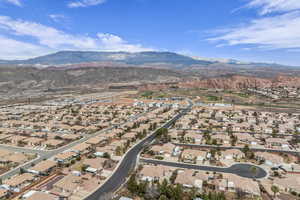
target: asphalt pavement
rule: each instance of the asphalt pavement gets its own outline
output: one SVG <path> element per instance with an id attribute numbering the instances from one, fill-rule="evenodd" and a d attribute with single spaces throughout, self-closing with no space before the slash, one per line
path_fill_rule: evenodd
<path id="1" fill-rule="evenodd" d="M 111 194 L 121 187 L 125 182 L 131 171 L 135 168 L 137 161 L 138 156 L 142 150 L 152 142 L 156 137 L 156 132 L 158 131 L 154 131 L 153 133 L 138 143 L 133 147 L 124 155 L 117 168 L 109 179 L 94 192 L 89 196 L 85 199 L 88 200 L 100 200 L 105 198 L 107 194 Z M 178 114 L 173 118 L 162 126 L 159 128 L 169 128 L 174 122 L 191 110 L 192 104 L 189 100 L 190 105 L 180 113 Z"/>
<path id="2" fill-rule="evenodd" d="M 186 169 L 190 169 L 197 170 L 214 172 L 235 174 L 242 177 L 247 178 L 254 178 L 259 179 L 263 178 L 267 176 L 267 172 L 262 168 L 261 167 L 249 164 L 235 164 L 230 167 L 227 168 L 219 167 L 206 166 L 198 165 L 184 163 L 172 162 L 158 160 L 148 159 L 143 158 L 139 160 L 145 163 L 158 165 L 162 165 L 179 168 Z M 256 169 L 255 175 L 252 170 L 254 166 Z"/>
<path id="3" fill-rule="evenodd" d="M 183 147 L 196 148 L 212 148 L 225 150 L 228 149 L 237 149 L 242 150 L 243 148 L 244 147 L 230 146 L 222 146 L 214 145 L 196 144 L 190 144 L 176 143 L 172 143 L 175 145 Z M 300 154 L 300 152 L 299 151 L 287 150 L 267 149 L 269 148 L 252 148 L 250 147 L 251 150 L 261 152 L 278 153 L 285 153 L 294 154 L 299 156 Z"/>
<path id="4" fill-rule="evenodd" d="M 86 135 L 86 136 L 80 139 L 66 145 L 60 148 L 53 150 L 36 150 L 27 148 L 17 147 L 5 145 L 0 145 L 0 149 L 6 149 L 11 151 L 37 154 L 38 156 L 37 158 L 32 160 L 13 169 L 1 175 L 0 174 L 0 179 L 4 180 L 9 178 L 19 173 L 21 168 L 26 169 L 27 169 L 37 164 L 42 161 L 50 158 L 58 154 L 68 150 L 77 145 L 85 142 L 91 138 L 92 138 L 113 129 L 115 127 L 109 127 L 111 128 L 104 129 L 95 133 L 90 135 Z M 120 126 L 121 126 L 131 121 L 133 121 L 142 116 L 148 113 L 149 112 L 145 112 L 137 115 L 130 118 L 125 122 L 119 125 Z"/>

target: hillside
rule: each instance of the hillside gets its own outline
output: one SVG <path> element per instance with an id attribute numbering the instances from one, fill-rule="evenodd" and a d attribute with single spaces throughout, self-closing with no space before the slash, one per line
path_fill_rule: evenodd
<path id="1" fill-rule="evenodd" d="M 199 64 L 200 65 L 205 65 L 213 63 L 213 62 L 197 60 L 190 57 L 185 56 L 178 54 L 170 52 L 142 52 L 138 53 L 120 52 L 100 52 L 78 51 L 62 51 L 56 53 L 34 58 L 26 60 L 0 61 L 0 64 L 28 64 L 30 65 L 35 64 L 52 65 L 73 64 L 78 63 L 101 62 L 114 62 L 132 65 L 141 65 L 157 63 L 163 64 L 168 64 L 178 66 L 186 66 Z"/>
<path id="2" fill-rule="evenodd" d="M 115 83 L 141 82 L 145 81 L 152 82 L 169 81 L 180 80 L 188 76 L 184 73 L 163 69 L 139 68 L 129 67 L 90 67 L 70 69 L 50 68 L 45 68 L 43 69 L 31 67 L 21 68 L 23 67 L 8 67 L 4 68 L 0 68 L 0 88 L 1 92 L 13 89 L 19 90 L 28 89 L 42 89 L 66 87 L 72 87 L 86 85 L 92 86 L 96 84 Z"/>
<path id="3" fill-rule="evenodd" d="M 300 77 L 282 76 L 280 76 L 272 78 L 264 78 L 245 76 L 234 75 L 232 76 L 215 78 L 211 78 L 202 80 L 196 80 L 179 83 L 180 87 L 185 88 L 202 88 L 223 89 L 227 89 L 236 90 L 248 88 L 266 88 L 282 86 L 296 87 L 300 87 Z"/>
<path id="4" fill-rule="evenodd" d="M 79 88 L 84 85 L 90 87 L 97 85 L 108 85 L 112 83 L 130 83 L 135 82 L 135 84 L 171 82 L 180 82 L 182 87 L 228 88 L 233 89 L 237 89 L 247 86 L 251 87 L 256 84 L 260 87 L 272 85 L 274 83 L 293 86 L 299 84 L 300 68 L 277 65 L 258 63 L 242 63 L 230 60 L 226 62 L 200 60 L 174 53 L 168 52 L 142 52 L 138 53 L 118 52 L 93 52 L 71 51 L 62 51 L 56 53 L 26 60 L 18 61 L 0 61 L 0 92 L 4 93 L 9 92 L 27 90 L 44 90 L 62 88 L 68 87 Z"/>

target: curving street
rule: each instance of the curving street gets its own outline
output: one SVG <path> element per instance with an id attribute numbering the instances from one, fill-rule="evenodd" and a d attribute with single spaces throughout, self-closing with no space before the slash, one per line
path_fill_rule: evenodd
<path id="1" fill-rule="evenodd" d="M 254 165 L 248 164 L 235 164 L 230 167 L 226 168 L 221 167 L 217 167 L 205 166 L 190 164 L 174 162 L 162 161 L 161 160 L 145 159 L 144 158 L 139 160 L 145 163 L 159 165 L 163 165 L 173 167 L 188 169 L 192 169 L 197 170 L 214 172 L 227 173 L 235 174 L 236 175 L 247 178 L 254 178 L 259 179 L 263 178 L 267 176 L 267 172 L 263 169 L 260 167 Z M 255 174 L 251 171 L 253 167 L 256 167 L 256 171 Z"/>
<path id="2" fill-rule="evenodd" d="M 124 155 L 118 166 L 110 178 L 94 192 L 85 199 L 88 200 L 98 200 L 105 196 L 107 194 L 113 193 L 115 191 L 126 182 L 126 179 L 129 175 L 131 171 L 135 168 L 138 156 L 142 150 L 152 142 L 156 137 L 156 133 L 158 129 L 163 128 L 169 128 L 172 124 L 174 122 L 187 113 L 192 106 L 192 105 L 191 101 L 190 103 L 189 101 L 190 105 L 180 113 L 178 114 L 173 118 L 155 131 L 150 135 L 134 146 Z"/>

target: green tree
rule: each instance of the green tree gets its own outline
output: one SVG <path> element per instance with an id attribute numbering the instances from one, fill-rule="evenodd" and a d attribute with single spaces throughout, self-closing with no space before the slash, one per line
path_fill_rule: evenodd
<path id="1" fill-rule="evenodd" d="M 245 145 L 242 150 L 243 153 L 247 154 L 250 150 L 249 145 Z"/>
<path id="2" fill-rule="evenodd" d="M 257 175 L 258 169 L 256 166 L 252 166 L 250 169 L 251 173 L 253 178 Z"/>
<path id="3" fill-rule="evenodd" d="M 168 199 L 165 195 L 161 195 L 159 199 L 160 200 L 168 200 Z"/>
<path id="4" fill-rule="evenodd" d="M 127 188 L 132 194 L 136 194 L 138 191 L 138 185 L 136 179 L 136 174 L 133 174 L 130 178 L 127 184 Z"/>
<path id="5" fill-rule="evenodd" d="M 216 149 L 212 149 L 210 150 L 211 158 L 215 159 L 215 158 L 217 151 Z"/>
<path id="6" fill-rule="evenodd" d="M 148 185 L 148 181 L 145 181 L 141 182 L 138 186 L 138 192 L 139 196 L 144 196 L 146 193 Z"/>
<path id="7" fill-rule="evenodd" d="M 274 194 L 274 198 L 279 191 L 279 188 L 277 186 L 273 185 L 272 184 L 271 189 Z"/>
<path id="8" fill-rule="evenodd" d="M 168 192 L 168 182 L 165 178 L 162 183 L 162 184 L 159 185 L 159 191 L 161 195 L 163 195 L 167 196 Z"/>
<path id="9" fill-rule="evenodd" d="M 121 147 L 119 146 L 117 146 L 115 152 L 117 156 L 121 156 L 122 155 L 122 151 L 123 151 Z"/>
<path id="10" fill-rule="evenodd" d="M 177 184 L 175 187 L 171 187 L 172 189 L 172 195 L 173 193 L 172 197 L 176 200 L 182 200 L 183 198 L 184 193 L 183 188 L 181 184 Z"/>
<path id="11" fill-rule="evenodd" d="M 104 158 L 110 159 L 111 157 L 109 153 L 105 152 L 103 155 Z"/>

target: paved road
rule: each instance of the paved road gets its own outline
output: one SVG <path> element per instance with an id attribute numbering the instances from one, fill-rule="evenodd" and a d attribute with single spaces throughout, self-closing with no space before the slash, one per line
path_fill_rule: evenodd
<path id="1" fill-rule="evenodd" d="M 154 131 L 151 135 L 147 137 L 137 144 L 126 153 L 121 161 L 120 161 L 119 165 L 110 178 L 92 194 L 85 199 L 88 200 L 99 200 L 105 197 L 106 194 L 110 194 L 114 192 L 121 186 L 126 182 L 126 179 L 129 175 L 131 171 L 135 168 L 137 160 L 137 158 L 141 151 L 153 141 L 156 137 L 156 131 Z M 177 120 L 188 112 L 189 112 L 192 106 L 192 102 L 188 102 L 191 104 L 187 108 L 173 118 L 162 126 L 162 127 L 159 128 L 168 128 Z"/>
<path id="2" fill-rule="evenodd" d="M 165 161 L 148 159 L 143 158 L 139 160 L 141 161 L 150 164 L 160 165 L 164 165 L 168 166 L 173 167 L 188 169 L 192 169 L 197 170 L 214 172 L 227 173 L 235 174 L 242 177 L 249 178 L 254 178 L 258 179 L 263 178 L 267 176 L 267 172 L 263 169 L 261 167 L 255 166 L 257 169 L 257 171 L 254 175 L 251 171 L 252 167 L 254 167 L 254 165 L 248 164 L 235 164 L 228 168 L 218 167 L 205 166 L 189 164 L 184 163 L 170 162 Z"/>
<path id="3" fill-rule="evenodd" d="M 4 174 L 0 175 L 0 179 L 4 180 L 5 179 L 9 178 L 19 173 L 20 172 L 20 168 L 27 169 L 38 163 L 42 161 L 50 158 L 58 154 L 70 149 L 75 146 L 82 143 L 86 142 L 89 139 L 93 137 L 97 136 L 106 132 L 113 129 L 115 127 L 112 127 L 105 129 L 90 135 L 88 135 L 84 137 L 79 140 L 73 142 L 58 149 L 49 151 L 36 150 L 25 148 L 16 147 L 3 145 L 0 145 L 0 148 L 18 152 L 33 153 L 37 153 L 38 157 L 37 158 L 17 167 L 9 171 Z M 148 112 L 144 113 L 142 113 L 137 115 L 130 118 L 125 122 L 119 125 L 120 126 L 121 126 L 131 121 L 133 121 L 137 119 L 142 116 L 146 115 Z"/>
<path id="4" fill-rule="evenodd" d="M 251 135 L 261 134 L 273 136 L 275 134 L 269 133 L 258 132 L 246 131 L 232 131 L 232 133 L 247 133 Z M 300 139 L 300 134 L 286 134 L 276 133 L 276 136 L 283 137 L 289 137 L 287 136 L 295 137 L 299 137 Z M 227 131 L 216 131 L 212 132 L 217 134 L 220 133 L 222 134 L 223 133 L 227 133 Z M 196 129 L 199 131 L 203 131 L 204 132 L 208 130 L 206 129 Z M 183 130 L 190 131 L 188 130 L 194 131 L 194 129 L 180 129 Z"/>
<path id="5" fill-rule="evenodd" d="M 227 147 L 227 146 L 207 145 L 203 144 L 188 144 L 176 143 L 172 143 L 175 145 L 185 147 L 203 148 L 210 148 L 227 149 L 237 149 L 242 150 L 243 148 L 244 147 L 231 146 Z M 251 150 L 256 151 L 262 152 L 279 153 L 285 153 L 294 154 L 299 156 L 300 152 L 297 151 L 285 150 L 268 149 L 264 148 L 252 148 L 250 147 Z"/>
<path id="6" fill-rule="evenodd" d="M 46 152 L 42 150 L 29 149 L 29 148 L 16 147 L 8 145 L 0 144 L 0 149 L 8 150 L 14 152 L 21 152 L 33 154 L 42 154 Z"/>

